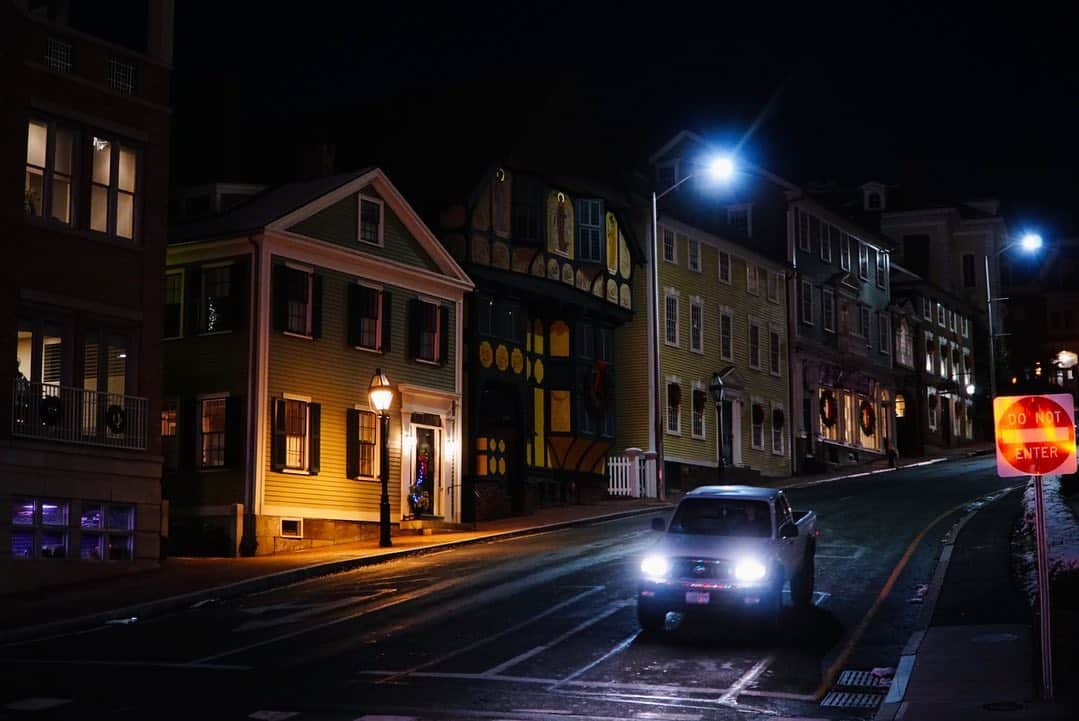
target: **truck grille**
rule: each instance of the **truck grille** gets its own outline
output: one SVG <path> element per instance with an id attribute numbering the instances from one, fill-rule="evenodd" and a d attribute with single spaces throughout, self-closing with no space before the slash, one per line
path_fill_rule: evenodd
<path id="1" fill-rule="evenodd" d="M 731 578 L 732 571 L 731 564 L 725 560 L 682 558 L 675 558 L 672 563 L 672 577 L 682 579 L 705 580 L 716 580 L 725 581 Z"/>

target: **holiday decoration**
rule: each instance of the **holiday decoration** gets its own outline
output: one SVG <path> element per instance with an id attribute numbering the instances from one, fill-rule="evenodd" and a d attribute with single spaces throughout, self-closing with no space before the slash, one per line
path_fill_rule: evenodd
<path id="1" fill-rule="evenodd" d="M 875 411 L 872 404 L 869 400 L 863 400 L 860 405 L 859 410 L 859 424 L 863 434 L 867 436 L 873 435 L 875 431 Z"/>
<path id="2" fill-rule="evenodd" d="M 831 390 L 826 390 L 821 393 L 820 402 L 820 414 L 822 422 L 829 428 L 835 425 L 837 418 L 837 408 L 835 394 Z"/>

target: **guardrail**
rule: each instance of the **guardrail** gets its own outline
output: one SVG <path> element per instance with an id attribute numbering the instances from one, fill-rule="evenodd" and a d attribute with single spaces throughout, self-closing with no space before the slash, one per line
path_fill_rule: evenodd
<path id="1" fill-rule="evenodd" d="M 62 386 L 48 383 L 35 383 L 16 378 L 13 382 L 12 405 L 12 434 L 16 436 L 114 448 L 146 450 L 148 435 L 148 400 L 144 398 Z"/>

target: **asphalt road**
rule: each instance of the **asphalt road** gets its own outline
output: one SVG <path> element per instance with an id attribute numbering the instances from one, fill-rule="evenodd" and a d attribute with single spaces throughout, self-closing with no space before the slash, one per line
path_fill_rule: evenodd
<path id="1" fill-rule="evenodd" d="M 817 700 L 839 672 L 894 665 L 919 616 L 918 585 L 929 583 L 946 532 L 975 500 L 1015 484 L 997 477 L 990 456 L 878 474 L 789 490 L 794 508 L 816 510 L 819 529 L 815 607 L 808 611 L 785 610 L 784 631 L 777 636 L 741 619 L 721 624 L 704 618 L 670 618 L 672 628 L 660 634 L 641 634 L 634 613 L 635 571 L 641 555 L 656 538 L 646 515 L 468 547 L 378 565 L 153 619 L 97 626 L 75 633 L 0 646 L 0 719 L 31 718 L 369 719 L 649 719 L 687 721 L 767 716 L 866 717 L 870 712 L 821 708 Z"/>

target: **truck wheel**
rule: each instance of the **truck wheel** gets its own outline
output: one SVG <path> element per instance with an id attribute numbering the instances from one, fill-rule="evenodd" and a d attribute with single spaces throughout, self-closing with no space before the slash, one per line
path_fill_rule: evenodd
<path id="1" fill-rule="evenodd" d="M 664 610 L 639 601 L 637 607 L 637 615 L 639 624 L 642 629 L 646 631 L 653 632 L 663 630 L 665 625 L 666 613 Z"/>
<path id="2" fill-rule="evenodd" d="M 792 599 L 796 607 L 804 609 L 812 605 L 815 582 L 814 550 L 808 549 L 800 571 L 793 579 L 791 585 Z"/>

